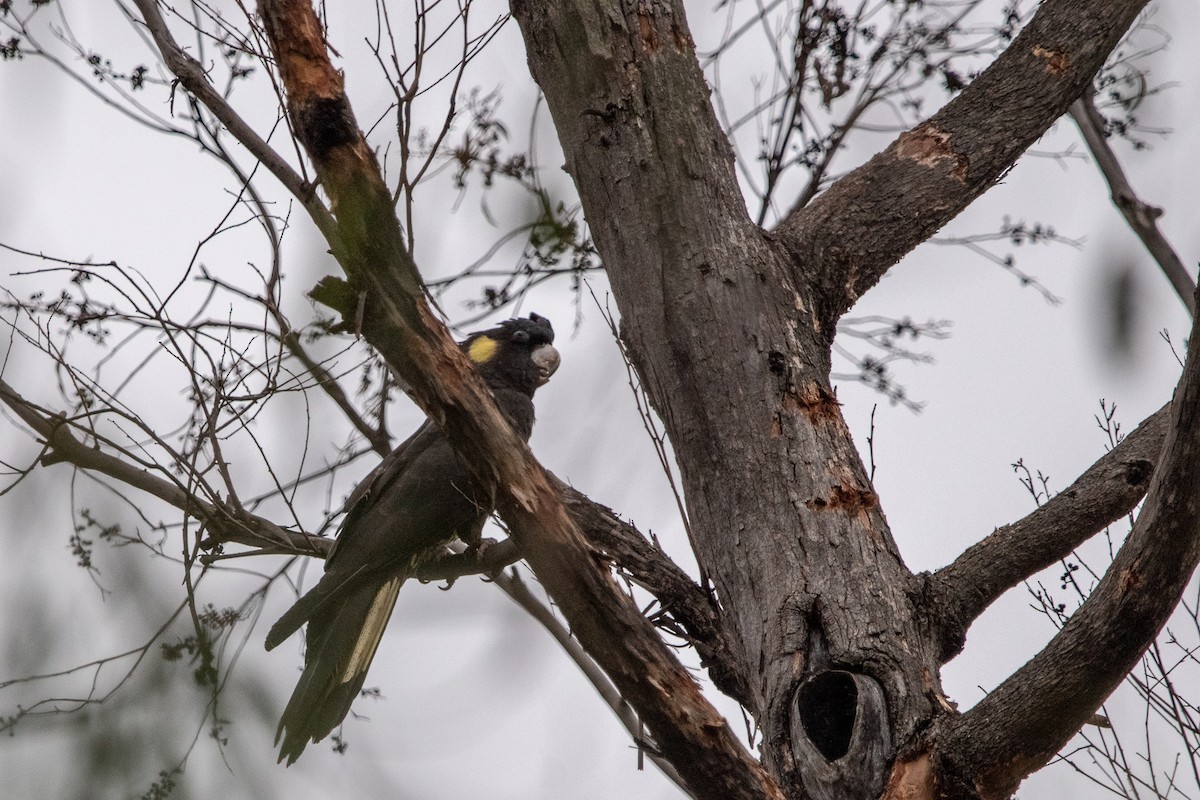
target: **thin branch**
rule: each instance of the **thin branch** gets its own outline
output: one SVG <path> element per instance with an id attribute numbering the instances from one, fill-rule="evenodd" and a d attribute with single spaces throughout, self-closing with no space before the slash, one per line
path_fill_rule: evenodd
<path id="1" fill-rule="evenodd" d="M 327 238 L 334 232 L 335 226 L 330 211 L 318 200 L 313 186 L 305 181 L 229 104 L 208 81 L 203 66 L 176 42 L 158 8 L 155 0 L 132 0 L 143 16 L 144 21 L 168 69 L 178 78 L 184 89 L 213 114 L 231 134 L 290 191 L 304 207 L 318 227 Z"/>
<path id="2" fill-rule="evenodd" d="M 1174 610 L 1200 558 L 1200 423 L 1200 331 L 1193 330 L 1182 376 L 1170 406 L 1167 436 L 1142 509 L 1127 539 L 1096 588 L 1047 646 L 967 713 L 941 718 L 932 735 L 942 777 L 952 776 L 985 797 L 1008 796 L 1024 776 L 1044 765 L 1074 735 L 1134 667 Z"/>
<path id="3" fill-rule="evenodd" d="M 969 625 L 1003 593 L 1042 568 L 1052 565 L 1069 554 L 1074 548 L 1132 510 L 1144 496 L 1159 461 L 1167 430 L 1169 407 L 1164 407 L 1142 423 L 1137 429 L 1085 471 L 1069 488 L 1053 497 L 1025 518 L 1000 528 L 961 554 L 953 563 L 923 578 L 931 611 L 939 616 L 937 622 L 942 661 L 948 661 L 961 651 Z"/>
<path id="4" fill-rule="evenodd" d="M 369 424 L 346 395 L 337 380 L 319 363 L 314 359 L 301 344 L 299 333 L 294 330 L 288 330 L 279 337 L 288 350 L 306 369 L 330 398 L 342 411 L 346 417 L 365 438 L 375 452 L 385 457 L 391 450 L 391 441 L 386 431 Z"/>
<path id="5" fill-rule="evenodd" d="M 267 548 L 271 552 L 311 555 L 326 550 L 330 546 L 326 540 L 287 530 L 264 518 L 220 504 L 205 501 L 174 483 L 159 477 L 144 469 L 84 443 L 71 432 L 76 423 L 66 417 L 49 414 L 23 397 L 4 381 L 0 379 L 0 400 L 11 408 L 46 444 L 49 453 L 43 459 L 44 464 L 65 461 L 80 468 L 103 474 L 148 493 L 202 521 L 216 539 Z"/>
<path id="6" fill-rule="evenodd" d="M 672 616 L 695 647 L 716 686 L 744 706 L 752 707 L 748 679 L 741 668 L 741 660 L 736 657 L 723 616 L 714 599 L 659 549 L 634 527 L 619 519 L 612 510 L 592 500 L 577 490 L 554 478 L 568 513 L 584 535 L 613 559 L 616 566 L 658 599 L 664 610 Z"/>
<path id="7" fill-rule="evenodd" d="M 695 797 L 673 766 L 656 752 L 654 744 L 646 742 L 641 722 L 634 710 L 595 661 L 545 604 L 532 594 L 515 569 L 511 574 L 506 573 L 496 576 L 495 583 L 504 593 L 538 622 L 555 640 L 593 686 L 602 699 L 639 747 L 639 754 L 646 753 L 664 775 L 688 796 Z"/>
<path id="8" fill-rule="evenodd" d="M 1157 225 L 1157 220 L 1163 213 L 1162 209 L 1148 204 L 1137 196 L 1104 133 L 1104 120 L 1096 106 L 1093 89 L 1089 86 L 1083 95 L 1070 106 L 1069 114 L 1076 123 L 1101 173 L 1108 184 L 1113 203 L 1139 238 L 1165 275 L 1192 317 L 1196 314 L 1196 282 Z"/>

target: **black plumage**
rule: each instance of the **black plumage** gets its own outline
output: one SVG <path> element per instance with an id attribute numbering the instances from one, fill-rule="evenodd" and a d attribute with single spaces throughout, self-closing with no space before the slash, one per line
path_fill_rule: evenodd
<path id="1" fill-rule="evenodd" d="M 305 669 L 281 718 L 275 741 L 282 742 L 279 759 L 292 764 L 310 742 L 320 741 L 344 719 L 360 691 L 401 586 L 423 559 L 439 554 L 454 537 L 475 544 L 491 511 L 490 500 L 474 491 L 465 468 L 438 429 L 428 420 L 361 482 L 348 499 L 346 515 L 320 581 L 275 623 L 266 637 L 266 649 L 271 650 L 307 622 Z M 474 334 L 460 344 L 492 391 L 498 407 L 518 434 L 527 441 L 534 425 L 533 393 L 558 367 L 558 355 L 552 346 L 553 331 L 547 319 L 533 313 L 528 319 L 509 320 L 488 331 Z"/>

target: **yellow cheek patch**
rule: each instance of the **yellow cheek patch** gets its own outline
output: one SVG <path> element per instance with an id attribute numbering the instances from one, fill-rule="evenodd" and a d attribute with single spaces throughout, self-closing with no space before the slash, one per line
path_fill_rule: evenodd
<path id="1" fill-rule="evenodd" d="M 471 342 L 468 351 L 469 358 L 475 363 L 480 364 L 485 363 L 493 357 L 498 347 L 498 341 L 487 336 L 480 336 Z"/>

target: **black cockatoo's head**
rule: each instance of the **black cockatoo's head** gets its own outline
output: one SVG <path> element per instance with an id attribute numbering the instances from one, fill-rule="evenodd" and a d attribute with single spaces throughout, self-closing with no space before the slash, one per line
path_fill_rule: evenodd
<path id="1" fill-rule="evenodd" d="M 485 380 L 495 389 L 501 386 L 514 389 L 532 396 L 536 388 L 546 383 L 559 366 L 560 358 L 558 351 L 552 346 L 554 332 L 548 319 L 535 313 L 526 318 L 506 320 L 493 329 L 471 334 L 461 345 Z"/>

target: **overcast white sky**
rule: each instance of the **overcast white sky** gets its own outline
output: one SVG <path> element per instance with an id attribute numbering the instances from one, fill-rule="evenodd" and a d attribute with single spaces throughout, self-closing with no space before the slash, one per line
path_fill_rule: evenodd
<path id="1" fill-rule="evenodd" d="M 854 313 L 952 320 L 952 339 L 916 345 L 936 356 L 936 365 L 906 368 L 897 376 L 926 408 L 916 415 L 853 383 L 838 387 L 847 420 L 862 444 L 875 406 L 876 486 L 901 549 L 913 570 L 936 568 L 985 534 L 1033 508 L 1010 465 L 1019 458 L 1061 490 L 1105 449 L 1094 419 L 1100 397 L 1116 403 L 1126 431 L 1169 399 L 1179 366 L 1158 332 L 1166 330 L 1180 349 L 1190 326 L 1185 311 L 1108 202 L 1105 186 L 1087 160 L 1029 157 L 944 233 L 961 235 L 994 230 L 1002 217 L 1045 223 L 1083 245 L 1017 249 L 1019 265 L 1064 302 L 1054 307 L 999 268 L 959 248 L 925 244 L 862 300 Z M 368 684 L 378 684 L 387 701 L 359 706 L 372 720 L 347 725 L 350 748 L 343 757 L 318 744 L 288 771 L 274 765 L 269 731 L 298 673 L 299 644 L 261 653 L 262 624 L 251 631 L 232 680 L 240 683 L 221 714 L 232 721 L 225 761 L 190 720 L 200 718 L 196 696 L 178 692 L 178 728 L 160 739 L 161 759 L 129 777 L 129 792 L 140 793 L 200 735 L 184 780 L 198 796 L 389 796 L 426 798 L 675 797 L 675 790 L 650 767 L 640 773 L 626 735 L 545 634 L 491 586 L 467 579 L 446 593 L 433 586 L 406 586 Z M 117 260 L 165 291 L 180 279 L 197 245 L 228 209 L 229 177 L 184 139 L 151 134 L 98 102 L 43 60 L 0 62 L 0 243 L 72 259 Z M 0 590 L 7 613 L 0 617 L 0 682 L 28 671 L 53 671 L 138 645 L 180 595 L 178 566 L 161 562 L 147 566 L 142 553 L 102 550 L 98 556 L 106 597 L 70 555 L 71 501 L 100 508 L 105 494 L 56 465 L 0 498 Z M 521 307 L 551 316 L 559 331 L 563 368 L 539 395 L 534 450 L 547 467 L 655 535 L 685 564 L 692 564 L 665 483 L 635 412 L 622 365 L 603 320 L 587 300 L 578 329 L 568 286 L 538 288 Z M 1151 81 L 1176 85 L 1147 101 L 1139 115 L 1151 126 L 1171 129 L 1142 152 L 1117 145 L 1131 180 L 1144 199 L 1166 209 L 1160 224 L 1187 264 L 1195 266 L 1200 240 L 1195 214 L 1200 129 L 1194 121 L 1197 80 L 1191 41 L 1200 19 L 1195 4 L 1175 0 L 1152 5 L 1153 23 L 1174 36 L 1168 50 L 1154 57 Z M 0 743 L 0 768 L 9 798 L 81 797 L 78 770 L 64 769 L 80 730 L 147 726 L 148 704 L 105 705 L 85 724 L 64 716 L 29 721 Z M 995 605 L 971 631 L 966 651 L 944 671 L 946 692 L 966 708 L 1023 662 L 1053 633 L 1019 588 Z M 444 179 L 420 196 L 417 257 L 426 274 L 441 274 L 479 257 L 497 230 L 482 228 L 474 194 L 454 213 L 457 195 Z M 465 83 L 503 90 L 515 149 L 524 143 L 532 94 L 516 27 L 509 24 Z M 147 59 L 109 3 L 64 2 L 74 34 L 126 69 Z M 319 275 L 334 269 L 299 214 L 284 243 L 289 311 L 301 323 L 312 313 L 301 295 Z M 30 398 L 55 406 L 58 394 L 47 359 L 19 341 L 0 348 L 3 377 Z M 1106 345 L 1109 319 L 1104 286 L 1122 266 L 1134 269 L 1136 292 L 1132 350 L 1120 358 Z M 299 452 L 298 418 L 317 431 L 331 410 L 287 400 L 257 428 L 274 457 L 286 460 Z M 260 237 L 240 230 L 205 246 L 199 261 L 243 282 L 266 257 Z M 129 400 L 168 421 L 184 387 L 168 363 L 141 376 Z M 335 21 L 333 42 L 342 54 L 361 122 L 385 95 L 366 75 L 366 57 Z M 1097 791 L 1060 765 L 1027 781 L 1022 798 L 1085 798 Z M 61 683 L 0 690 L 0 718 L 36 697 L 81 690 L 78 678 Z M 537 130 L 545 181 L 564 193 L 568 187 L 544 109 Z M 37 453 L 24 428 L 0 419 L 0 459 L 25 464 Z M 16 275 L 38 264 L 0 251 L 0 284 L 22 297 L 47 280 Z M 237 603 L 251 582 L 234 574 L 208 580 L 203 598 L 222 606 Z M 1083 150 L 1073 125 L 1064 119 L 1035 148 L 1041 153 Z M 692 22 L 702 46 L 720 22 L 706 16 L 712 4 L 692 3 Z M 401 435 L 420 420 L 407 406 L 394 411 L 393 431 Z M 341 428 L 308 441 L 328 453 L 345 436 Z M 495 218 L 520 216 L 502 197 L 488 201 Z M 288 602 L 276 591 L 262 616 L 271 621 Z M 152 89 L 139 99 L 166 114 L 164 93 Z M 105 505 L 127 527 L 139 524 L 126 506 Z M 244 479 L 256 487 L 265 479 L 248 458 Z M 331 500 L 313 496 L 311 525 Z M 115 381 L 126 368 L 119 359 L 103 375 Z M 722 705 L 739 731 L 741 715 L 727 702 Z M 1137 726 L 1137 703 L 1119 704 Z M 284 194 L 268 179 L 262 183 L 281 202 Z M 448 312 L 465 313 L 452 297 Z M 591 281 L 602 298 L 604 279 Z"/>

